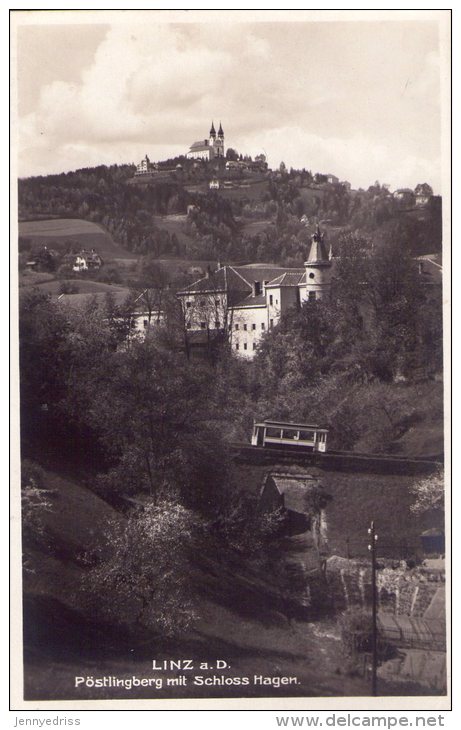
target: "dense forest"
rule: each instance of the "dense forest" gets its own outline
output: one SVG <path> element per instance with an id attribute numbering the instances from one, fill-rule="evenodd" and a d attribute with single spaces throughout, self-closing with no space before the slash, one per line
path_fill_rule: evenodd
<path id="1" fill-rule="evenodd" d="M 91 168 L 55 175 L 19 180 L 19 219 L 47 217 L 78 217 L 102 224 L 118 242 L 134 254 L 228 261 L 268 261 L 288 265 L 300 265 L 305 257 L 306 221 L 322 221 L 331 228 L 329 241 L 335 244 L 341 230 L 362 235 L 370 248 L 375 241 L 398 239 L 403 247 L 414 255 L 439 252 L 441 248 L 441 202 L 439 197 L 431 195 L 423 209 L 391 196 L 387 187 L 377 182 L 366 190 L 351 190 L 343 183 L 326 183 L 322 175 L 283 168 L 258 175 L 265 192 L 258 196 L 247 193 L 239 198 L 230 198 L 205 186 L 200 193 L 193 184 L 208 180 L 213 172 L 205 162 L 196 170 L 182 157 L 168 162 L 186 168 L 153 178 L 144 184 L 132 184 L 135 168 L 129 165 Z M 188 213 L 184 226 L 185 238 L 162 227 L 159 216 L 183 214 Z M 424 182 L 415 190 L 433 191 Z M 252 231 L 250 223 L 261 222 L 257 232 Z"/>

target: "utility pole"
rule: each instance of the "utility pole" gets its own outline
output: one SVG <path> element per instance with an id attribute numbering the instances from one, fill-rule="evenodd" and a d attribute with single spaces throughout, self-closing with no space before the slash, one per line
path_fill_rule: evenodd
<path id="1" fill-rule="evenodd" d="M 372 609 L 372 696 L 377 696 L 377 666 L 378 662 L 377 651 L 377 602 L 376 579 L 376 544 L 378 537 L 375 531 L 374 521 L 372 521 L 368 533 L 370 538 L 370 542 L 368 548 L 371 554 L 371 563 Z"/>

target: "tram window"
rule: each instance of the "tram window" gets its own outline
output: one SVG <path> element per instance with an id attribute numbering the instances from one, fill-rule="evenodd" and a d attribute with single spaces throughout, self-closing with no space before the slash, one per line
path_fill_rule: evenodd
<path id="1" fill-rule="evenodd" d="M 266 437 L 271 438 L 281 438 L 281 432 L 280 428 L 275 428 L 267 427 L 266 430 Z"/>
<path id="2" fill-rule="evenodd" d="M 303 430 L 299 431 L 299 439 L 303 441 L 313 441 L 315 436 L 315 431 L 310 431 Z"/>
<path id="3" fill-rule="evenodd" d="M 283 439 L 293 440 L 297 440 L 297 431 L 293 430 L 284 429 L 282 435 Z"/>

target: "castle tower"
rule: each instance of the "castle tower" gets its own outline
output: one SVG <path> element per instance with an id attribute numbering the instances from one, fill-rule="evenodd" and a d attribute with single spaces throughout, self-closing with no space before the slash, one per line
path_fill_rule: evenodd
<path id="1" fill-rule="evenodd" d="M 332 269 L 332 262 L 331 257 L 327 251 L 324 240 L 324 233 L 321 233 L 319 226 L 317 225 L 316 231 L 311 237 L 311 245 L 307 261 L 304 264 L 306 271 L 306 299 L 311 300 L 320 299 L 329 289 L 331 281 Z"/>

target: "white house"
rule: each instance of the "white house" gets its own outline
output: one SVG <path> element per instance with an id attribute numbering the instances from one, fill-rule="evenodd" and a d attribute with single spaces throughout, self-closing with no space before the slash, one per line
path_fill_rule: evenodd
<path id="1" fill-rule="evenodd" d="M 147 174 L 152 172 L 157 169 L 157 165 L 151 162 L 147 154 L 146 154 L 145 158 L 137 165 L 135 176 Z"/>
<path id="2" fill-rule="evenodd" d="M 100 255 L 93 249 L 89 252 L 84 249 L 72 257 L 72 269 L 77 272 L 100 269 L 103 264 L 103 261 Z"/>
<path id="3" fill-rule="evenodd" d="M 281 316 L 290 308 L 300 306 L 303 301 L 319 299 L 329 290 L 332 274 L 333 262 L 326 249 L 323 235 L 317 226 L 317 231 L 312 235 L 309 254 L 303 268 L 287 268 L 274 265 L 254 264 L 242 266 L 225 266 L 199 280 L 178 293 L 182 306 L 186 330 L 191 332 L 220 333 L 227 335 L 234 352 L 243 357 L 252 359 L 263 335 L 280 321 Z"/>

